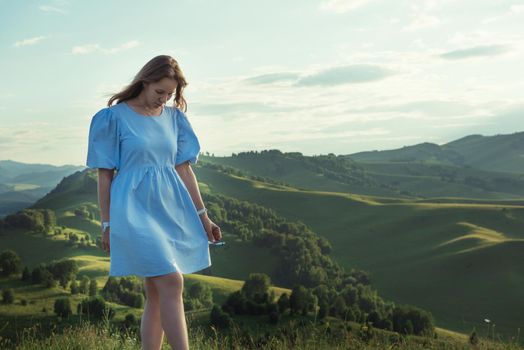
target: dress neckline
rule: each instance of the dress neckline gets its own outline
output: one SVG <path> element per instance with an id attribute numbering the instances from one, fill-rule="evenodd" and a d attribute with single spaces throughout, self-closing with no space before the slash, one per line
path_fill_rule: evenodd
<path id="1" fill-rule="evenodd" d="M 154 118 L 158 118 L 163 116 L 165 111 L 165 105 L 163 105 L 162 110 L 160 114 L 156 116 L 149 116 L 143 115 L 134 110 L 131 106 L 126 103 L 125 101 L 121 103 L 123 104 L 133 113 L 138 116 L 145 118 L 150 118 L 150 117 Z"/>

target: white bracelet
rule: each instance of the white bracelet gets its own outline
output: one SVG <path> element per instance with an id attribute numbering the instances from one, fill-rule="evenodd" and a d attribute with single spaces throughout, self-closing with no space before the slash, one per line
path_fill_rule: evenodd
<path id="1" fill-rule="evenodd" d="M 197 211 L 198 215 L 202 215 L 203 213 L 207 212 L 207 210 L 205 207 Z"/>
<path id="2" fill-rule="evenodd" d="M 105 221 L 101 223 L 101 226 L 102 232 L 105 232 L 106 228 L 110 227 L 110 223 L 109 221 Z"/>

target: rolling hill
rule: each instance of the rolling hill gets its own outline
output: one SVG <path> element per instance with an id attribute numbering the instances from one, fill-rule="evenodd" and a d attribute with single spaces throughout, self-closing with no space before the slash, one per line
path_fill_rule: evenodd
<path id="1" fill-rule="evenodd" d="M 467 166 L 487 171 L 516 173 L 520 174 L 524 173 L 524 132 L 517 132 L 512 134 L 490 136 L 470 135 L 443 145 L 424 143 L 412 146 L 406 146 L 396 150 L 361 152 L 349 155 L 348 157 L 358 162 L 398 162 L 402 163 L 411 162 L 421 162 L 462 167 Z"/>
<path id="2" fill-rule="evenodd" d="M 516 305 L 520 303 L 520 291 L 524 286 L 524 256 L 520 253 L 524 247 L 524 206 L 522 201 L 500 201 L 492 203 L 485 201 L 446 199 L 439 200 L 369 196 L 335 192 L 306 190 L 252 179 L 217 170 L 215 165 L 202 162 L 194 167 L 203 193 L 217 193 L 269 207 L 289 220 L 299 220 L 330 241 L 333 247 L 331 256 L 346 269 L 356 268 L 370 271 L 373 286 L 387 299 L 400 303 L 413 304 L 430 310 L 436 318 L 438 326 L 468 333 L 475 327 L 482 327 L 484 318 L 496 319 L 497 329 L 507 335 L 516 335 L 516 328 L 524 324 L 524 319 Z M 85 170 L 67 178 L 53 191 L 34 206 L 56 209 L 59 224 L 93 233 L 98 233 L 98 222 L 75 217 L 72 211 L 79 206 L 87 206 L 96 211 L 96 173 Z M 277 258 L 268 251 L 249 242 L 237 242 L 231 234 L 224 232 L 225 240 L 229 241 L 228 250 L 214 250 L 212 272 L 214 276 L 243 280 L 251 272 L 264 272 L 271 275 Z M 107 272 L 107 259 L 105 267 L 97 272 L 101 275 Z M 90 257 L 83 252 L 83 257 L 88 265 Z"/>
<path id="3" fill-rule="evenodd" d="M 430 198 L 449 197 L 487 199 L 495 200 L 524 198 L 524 174 L 504 173 L 487 171 L 466 166 L 462 167 L 436 162 L 408 161 L 390 161 L 376 160 L 367 162 L 359 161 L 340 155 L 305 156 L 296 152 L 283 153 L 277 150 L 256 152 L 243 152 L 227 157 L 218 157 L 202 156 L 203 160 L 218 165 L 235 168 L 254 177 L 263 177 L 286 183 L 294 187 L 325 191 L 342 192 L 365 195 L 405 198 Z"/>
<path id="4" fill-rule="evenodd" d="M 400 303 L 413 303 L 429 310 L 436 316 L 437 325 L 467 333 L 474 327 L 482 327 L 484 317 L 496 320 L 498 329 L 512 335 L 516 334 L 517 328 L 524 324 L 524 318 L 516 306 L 520 303 L 520 291 L 524 286 L 524 256 L 518 253 L 524 246 L 524 207 L 521 202 L 508 201 L 503 204 L 492 204 L 484 202 L 455 202 L 451 199 L 446 203 L 413 201 L 406 199 L 371 197 L 321 191 L 312 191 L 281 187 L 226 174 L 222 174 L 202 166 L 196 175 L 213 191 L 273 208 L 279 214 L 291 220 L 301 220 L 332 243 L 334 259 L 347 268 L 356 267 L 370 272 L 373 284 L 382 296 Z"/>
<path id="5" fill-rule="evenodd" d="M 41 198 L 59 183 L 65 177 L 86 167 L 72 165 L 56 166 L 45 164 L 33 164 L 17 162 L 10 160 L 0 160 L 0 219 L 9 213 L 15 212 L 32 204 L 36 201 Z"/>
<path id="6" fill-rule="evenodd" d="M 201 161 L 194 167 L 202 193 L 219 194 L 261 205 L 292 221 L 300 221 L 331 242 L 333 249 L 330 256 L 347 269 L 355 268 L 370 271 L 372 283 L 381 296 L 398 303 L 413 304 L 429 310 L 436 318 L 438 326 L 466 333 L 485 327 L 484 319 L 489 318 L 496 324 L 497 330 L 506 336 L 514 336 L 524 323 L 524 317 L 520 311 L 521 293 L 524 287 L 524 193 L 524 174 L 516 164 L 513 168 L 507 164 L 519 159 L 519 141 L 522 133 L 497 137 L 470 136 L 443 146 L 427 144 L 412 146 L 407 150 L 384 151 L 358 157 L 329 155 L 308 157 L 297 152 L 285 153 L 275 150 L 234 154 L 230 157 L 213 157 L 202 155 Z M 96 172 L 84 170 L 66 177 L 51 191 L 35 203 L 34 207 L 55 209 L 58 223 L 73 231 L 98 235 L 98 221 L 79 217 L 74 214 L 75 209 L 82 207 L 97 214 Z M 278 258 L 268 249 L 259 247 L 251 242 L 240 242 L 233 234 L 224 231 L 224 238 L 228 243 L 227 249 L 213 251 L 211 272 L 214 276 L 242 280 L 251 272 L 272 273 Z M 70 254 L 81 261 L 86 272 L 101 277 L 107 275 L 108 261 L 104 254 L 88 251 L 60 252 L 61 242 L 43 249 L 49 256 L 30 254 L 36 249 L 21 236 L 11 241 L 32 262 L 53 256 Z M 481 153 L 487 154 L 489 147 L 495 149 L 488 158 L 482 158 Z M 516 147 L 517 151 L 510 152 L 511 147 Z"/>

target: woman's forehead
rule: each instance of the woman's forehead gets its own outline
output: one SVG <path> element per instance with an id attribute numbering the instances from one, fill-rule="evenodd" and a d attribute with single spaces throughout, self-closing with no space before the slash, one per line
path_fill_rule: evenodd
<path id="1" fill-rule="evenodd" d="M 168 78 L 164 78 L 152 84 L 155 88 L 159 88 L 163 89 L 167 91 L 173 91 L 176 89 L 177 85 L 177 84 L 176 80 Z"/>

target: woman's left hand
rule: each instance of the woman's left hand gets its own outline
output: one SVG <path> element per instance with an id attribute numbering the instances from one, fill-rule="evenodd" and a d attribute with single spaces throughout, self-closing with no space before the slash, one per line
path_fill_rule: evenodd
<path id="1" fill-rule="evenodd" d="M 206 216 L 202 217 L 201 220 L 207 234 L 208 238 L 209 241 L 214 242 L 219 240 L 222 238 L 222 234 L 219 226 L 214 223 L 210 218 Z"/>

